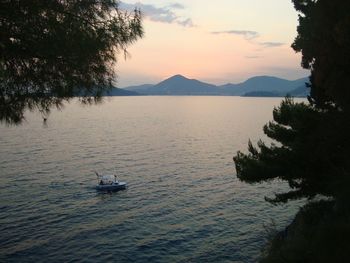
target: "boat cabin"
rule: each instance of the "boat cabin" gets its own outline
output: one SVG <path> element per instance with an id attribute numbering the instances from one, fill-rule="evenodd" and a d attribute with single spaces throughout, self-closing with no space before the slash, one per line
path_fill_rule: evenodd
<path id="1" fill-rule="evenodd" d="M 101 175 L 103 176 L 99 176 L 99 185 L 112 185 L 114 183 L 118 183 L 116 176 L 117 175 Z"/>

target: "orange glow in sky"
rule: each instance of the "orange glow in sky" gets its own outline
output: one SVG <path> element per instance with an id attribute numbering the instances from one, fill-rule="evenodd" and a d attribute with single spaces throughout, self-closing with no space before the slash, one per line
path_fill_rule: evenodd
<path id="1" fill-rule="evenodd" d="M 268 75 L 291 79 L 295 79 L 307 76 L 308 72 L 300 67 L 301 55 L 295 53 L 290 46 L 296 36 L 297 14 L 290 0 L 223 0 L 217 1 L 179 0 L 175 2 L 170 2 L 157 0 L 151 1 L 129 1 L 122 1 L 121 8 L 126 9 L 131 9 L 135 6 L 141 9 L 144 14 L 143 22 L 145 31 L 144 37 L 128 48 L 131 57 L 124 61 L 121 55 L 117 66 L 118 82 L 119 87 L 149 83 L 156 83 L 173 75 L 178 74 L 215 84 L 236 83 L 256 75 Z"/>

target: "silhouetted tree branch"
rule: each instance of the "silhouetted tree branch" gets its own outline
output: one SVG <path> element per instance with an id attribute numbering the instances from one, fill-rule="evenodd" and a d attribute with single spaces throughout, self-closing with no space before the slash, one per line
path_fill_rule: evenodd
<path id="1" fill-rule="evenodd" d="M 296 103 L 290 98 L 286 98 L 279 107 L 274 109 L 273 114 L 274 121 L 265 125 L 264 129 L 265 135 L 280 143 L 267 146 L 261 140 L 255 148 L 249 141 L 247 155 L 239 151 L 234 158 L 238 178 L 249 183 L 259 182 L 278 178 L 287 181 L 291 188 L 290 192 L 276 194 L 275 198 L 267 200 L 276 203 L 305 197 L 312 198 L 318 194 L 335 198 L 343 202 L 348 203 L 350 192 L 348 188 L 350 184 L 350 156 L 348 152 L 350 148 L 350 91 L 349 87 L 350 83 L 350 2 L 345 0 L 293 0 L 296 10 L 300 12 L 299 19 L 298 34 L 292 46 L 297 51 L 302 53 L 302 66 L 311 70 L 310 85 L 311 89 L 310 104 L 302 103 Z"/>
<path id="2" fill-rule="evenodd" d="M 117 61 L 117 54 L 121 51 L 126 53 L 127 46 L 133 43 L 143 35 L 140 10 L 135 10 L 132 14 L 118 9 L 118 1 L 112 0 L 91 1 L 69 0 L 52 0 L 48 1 L 22 0 L 5 0 L 0 2 L 0 120 L 9 123 L 20 123 L 24 118 L 23 114 L 25 109 L 37 109 L 47 114 L 52 106 L 61 107 L 63 100 L 68 100 L 74 96 L 79 96 L 82 102 L 87 103 L 98 101 L 103 93 L 111 87 L 115 77 L 114 67 Z"/>

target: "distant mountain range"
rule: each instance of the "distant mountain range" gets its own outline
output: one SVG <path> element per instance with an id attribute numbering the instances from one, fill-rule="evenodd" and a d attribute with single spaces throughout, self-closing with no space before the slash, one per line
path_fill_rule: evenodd
<path id="1" fill-rule="evenodd" d="M 308 82 L 308 78 L 299 79 L 292 81 L 275 77 L 267 76 L 257 76 L 249 79 L 244 82 L 237 84 L 227 84 L 220 87 L 225 95 L 251 96 L 284 96 L 288 94 L 295 96 L 299 96 L 304 97 L 308 92 L 305 83 Z"/>
<path id="2" fill-rule="evenodd" d="M 125 89 L 117 88 L 112 88 L 112 89 L 105 93 L 104 96 L 136 96 L 140 95 L 139 93 L 134 91 Z"/>
<path id="3" fill-rule="evenodd" d="M 129 95 L 216 95 L 239 96 L 270 97 L 274 97 L 285 96 L 289 94 L 295 97 L 306 97 L 309 93 L 309 91 L 305 84 L 308 82 L 308 78 L 303 78 L 292 81 L 275 77 L 267 76 L 261 76 L 253 77 L 241 83 L 235 84 L 231 84 L 231 83 L 219 86 L 203 82 L 193 79 L 189 79 L 181 75 L 175 75 L 155 85 L 149 84 L 125 87 L 124 90 L 134 93 Z"/>

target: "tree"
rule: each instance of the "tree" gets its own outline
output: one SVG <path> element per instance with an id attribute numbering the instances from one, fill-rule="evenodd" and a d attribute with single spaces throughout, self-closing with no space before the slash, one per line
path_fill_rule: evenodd
<path id="1" fill-rule="evenodd" d="M 311 70 L 310 84 L 311 92 L 308 103 L 296 103 L 290 98 L 286 98 L 279 107 L 274 109 L 273 115 L 274 121 L 267 124 L 264 128 L 265 134 L 279 143 L 268 146 L 260 140 L 256 148 L 249 141 L 248 154 L 238 152 L 234 158 L 238 178 L 249 183 L 279 178 L 288 182 L 291 188 L 289 192 L 277 194 L 275 198 L 267 201 L 276 202 L 281 202 L 304 197 L 311 198 L 318 194 L 331 197 L 343 203 L 349 203 L 350 192 L 348 188 L 350 181 L 350 156 L 348 152 L 350 145 L 350 121 L 349 112 L 350 98 L 349 94 L 350 76 L 350 12 L 350 2 L 346 0 L 293 0 L 296 10 L 300 12 L 299 19 L 298 34 L 292 46 L 295 50 L 302 53 L 302 66 Z"/>
<path id="2" fill-rule="evenodd" d="M 296 10 L 300 12 L 299 19 L 298 34 L 292 46 L 296 52 L 302 52 L 302 65 L 304 68 L 311 69 L 311 102 L 321 108 L 326 108 L 330 105 L 335 105 L 340 107 L 344 110 L 349 111 L 350 103 L 350 90 L 349 86 L 350 82 L 350 30 L 350 17 L 349 13 L 350 7 L 350 1 L 344 0 L 293 0 L 294 5 Z"/>
<path id="3" fill-rule="evenodd" d="M 267 200 L 276 203 L 304 197 L 311 198 L 318 194 L 341 199 L 346 199 L 349 195 L 348 187 L 350 182 L 349 173 L 350 169 L 348 151 L 350 144 L 349 136 L 350 132 L 350 125 L 344 127 L 345 113 L 334 109 L 325 111 L 304 103 L 296 103 L 290 98 L 286 98 L 279 107 L 274 109 L 273 114 L 274 121 L 264 125 L 264 133 L 279 143 L 268 146 L 260 140 L 256 148 L 249 141 L 248 154 L 238 153 L 234 158 L 238 178 L 249 183 L 254 183 L 278 178 L 287 181 L 292 190 L 288 192 L 276 194 L 276 198 Z"/>
<path id="4" fill-rule="evenodd" d="M 36 109 L 47 114 L 52 106 L 60 107 L 63 101 L 66 101 L 75 96 L 79 96 L 82 102 L 87 103 L 98 100 L 104 92 L 111 88 L 116 76 L 113 68 L 117 61 L 117 52 L 126 51 L 127 46 L 135 41 L 143 35 L 140 10 L 135 10 L 133 14 L 120 10 L 116 0 L 91 0 L 87 1 L 75 0 L 53 0 L 47 1 L 25 0 L 1 0 L 0 5 L 0 120 L 9 123 L 18 123 L 22 121 L 25 109 Z"/>

